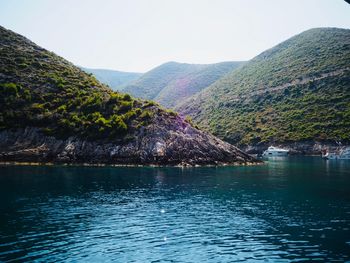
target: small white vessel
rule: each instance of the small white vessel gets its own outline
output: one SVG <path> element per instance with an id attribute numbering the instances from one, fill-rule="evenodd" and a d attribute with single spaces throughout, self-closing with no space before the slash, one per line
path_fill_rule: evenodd
<path id="1" fill-rule="evenodd" d="M 350 160 L 350 147 L 348 147 L 336 152 L 330 152 L 328 151 L 324 154 L 322 154 L 322 157 L 326 159 L 333 160 L 338 160 L 336 159 L 343 160 Z"/>
<path id="2" fill-rule="evenodd" d="M 267 147 L 269 148 L 263 152 L 263 156 L 265 157 L 272 156 L 270 157 L 279 156 L 287 156 L 289 154 L 289 150 L 284 149 L 272 146 L 269 146 L 271 147 Z"/>

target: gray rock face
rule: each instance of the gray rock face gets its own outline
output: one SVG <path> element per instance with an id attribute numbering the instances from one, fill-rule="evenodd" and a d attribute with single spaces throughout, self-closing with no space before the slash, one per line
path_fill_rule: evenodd
<path id="1" fill-rule="evenodd" d="M 254 158 L 235 147 L 213 136 L 196 129 L 179 117 L 175 115 L 171 121 L 159 118 L 149 126 L 140 128 L 128 141 L 112 141 L 108 140 L 90 141 L 73 136 L 66 139 L 58 139 L 54 137 L 44 135 L 38 128 L 28 127 L 24 129 L 8 130 L 0 132 L 0 161 L 37 162 L 75 163 L 104 164 L 129 164 L 152 165 L 213 165 L 236 164 L 245 164 L 258 162 Z"/>

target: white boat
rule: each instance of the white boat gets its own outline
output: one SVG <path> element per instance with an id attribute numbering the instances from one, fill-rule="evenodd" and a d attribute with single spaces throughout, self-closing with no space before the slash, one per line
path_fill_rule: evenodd
<path id="1" fill-rule="evenodd" d="M 271 147 L 267 147 L 269 148 L 263 152 L 263 156 L 265 157 L 272 156 L 270 157 L 277 156 L 287 156 L 289 154 L 289 150 L 276 147 L 272 146 L 269 146 Z"/>
<path id="2" fill-rule="evenodd" d="M 348 147 L 336 152 L 331 152 L 327 151 L 326 153 L 322 155 L 323 158 L 331 160 L 337 160 L 335 159 L 344 160 L 350 160 L 350 147 Z"/>

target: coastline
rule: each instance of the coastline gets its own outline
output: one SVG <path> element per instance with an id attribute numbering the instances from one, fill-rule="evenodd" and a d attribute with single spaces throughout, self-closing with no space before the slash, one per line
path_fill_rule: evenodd
<path id="1" fill-rule="evenodd" d="M 48 162 L 29 162 L 7 161 L 0 161 L 0 166 L 55 166 L 76 167 L 115 167 L 133 167 L 138 168 L 138 167 L 161 168 L 165 167 L 184 168 L 190 168 L 213 167 L 227 167 L 231 166 L 235 167 L 242 166 L 242 167 L 247 166 L 254 166 L 263 165 L 266 163 L 260 159 L 255 162 L 237 163 L 222 163 L 218 164 L 196 165 L 185 164 L 175 165 L 171 165 L 149 164 L 119 164 L 97 163 L 70 163 Z"/>

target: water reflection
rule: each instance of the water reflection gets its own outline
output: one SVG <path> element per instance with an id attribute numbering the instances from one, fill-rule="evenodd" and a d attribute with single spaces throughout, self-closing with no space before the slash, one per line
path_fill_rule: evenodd
<path id="1" fill-rule="evenodd" d="M 48 167 L 2 167 L 0 178 L 0 260 L 5 261 L 15 259 L 26 261 L 89 261 L 146 262 L 157 261 L 188 262 L 225 262 L 249 260 L 264 260 L 279 261 L 320 259 L 325 261 L 336 260 L 344 261 L 350 258 L 350 193 L 349 163 L 328 163 L 316 158 L 290 158 L 282 160 L 270 160 L 266 165 L 250 167 L 190 168 L 130 168 Z"/>

